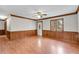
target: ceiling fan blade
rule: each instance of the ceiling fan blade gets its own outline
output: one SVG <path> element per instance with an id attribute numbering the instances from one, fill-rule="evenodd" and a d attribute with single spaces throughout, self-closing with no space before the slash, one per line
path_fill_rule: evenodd
<path id="1" fill-rule="evenodd" d="M 45 16 L 47 16 L 47 14 L 42 14 Z"/>

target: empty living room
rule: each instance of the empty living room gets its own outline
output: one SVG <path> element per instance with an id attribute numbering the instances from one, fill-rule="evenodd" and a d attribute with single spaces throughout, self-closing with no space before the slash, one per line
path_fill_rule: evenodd
<path id="1" fill-rule="evenodd" d="M 79 6 L 77 5 L 0 5 L 0 54 L 79 54 Z"/>

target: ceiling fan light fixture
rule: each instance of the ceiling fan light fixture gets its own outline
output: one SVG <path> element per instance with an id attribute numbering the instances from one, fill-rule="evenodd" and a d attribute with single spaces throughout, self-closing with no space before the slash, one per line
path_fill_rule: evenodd
<path id="1" fill-rule="evenodd" d="M 48 15 L 42 11 L 36 11 L 38 12 L 34 13 L 36 17 L 37 16 L 39 18 L 43 18 L 41 17 L 46 16 Z"/>

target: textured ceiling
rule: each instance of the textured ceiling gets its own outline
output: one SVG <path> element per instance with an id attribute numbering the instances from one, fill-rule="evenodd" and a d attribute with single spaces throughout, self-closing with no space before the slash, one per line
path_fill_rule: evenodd
<path id="1" fill-rule="evenodd" d="M 11 13 L 21 16 L 31 18 L 35 18 L 34 13 L 36 13 L 40 8 L 40 10 L 45 11 L 43 12 L 47 14 L 46 18 L 47 17 L 54 16 L 68 13 L 75 12 L 78 6 L 76 5 L 0 5 L 0 15 L 7 15 Z"/>

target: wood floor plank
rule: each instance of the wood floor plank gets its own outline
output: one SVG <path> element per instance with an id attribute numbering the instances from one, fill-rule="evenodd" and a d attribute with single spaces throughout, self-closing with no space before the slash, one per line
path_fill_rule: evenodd
<path id="1" fill-rule="evenodd" d="M 48 38 L 34 36 L 32 37 L 27 37 L 23 39 L 21 39 L 9 40 L 5 37 L 7 36 L 0 36 L 0 54 L 78 54 L 79 52 L 79 45 L 71 44 L 59 41 L 55 40 L 52 40 Z"/>

